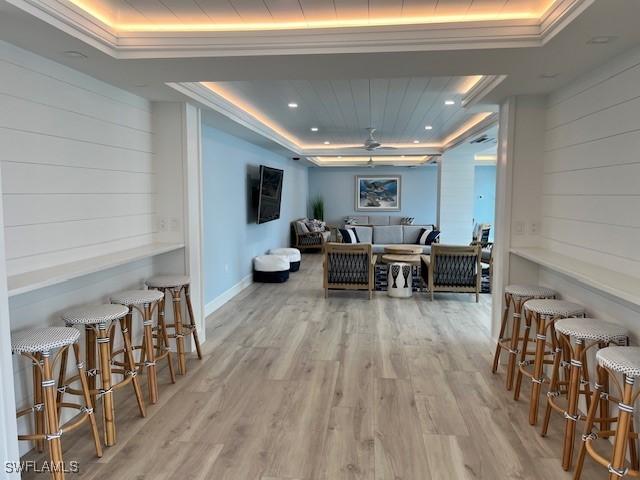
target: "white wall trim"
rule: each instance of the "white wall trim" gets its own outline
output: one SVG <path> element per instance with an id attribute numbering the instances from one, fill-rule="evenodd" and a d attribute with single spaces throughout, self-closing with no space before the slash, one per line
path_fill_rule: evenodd
<path id="1" fill-rule="evenodd" d="M 227 32 L 213 31 L 121 32 L 106 23 L 107 19 L 99 20 L 70 2 L 63 0 L 7 0 L 13 5 L 62 30 L 116 58 L 165 58 L 225 56 L 350 53 L 499 48 L 533 47 L 544 45 L 595 0 L 563 0 L 539 19 L 523 19 L 441 23 L 426 25 L 407 25 L 279 30 L 246 32 L 239 31 Z"/>
<path id="2" fill-rule="evenodd" d="M 205 319 L 244 290 L 253 284 L 253 275 L 249 274 L 236 284 L 221 294 L 213 300 L 206 304 L 204 313 Z"/>

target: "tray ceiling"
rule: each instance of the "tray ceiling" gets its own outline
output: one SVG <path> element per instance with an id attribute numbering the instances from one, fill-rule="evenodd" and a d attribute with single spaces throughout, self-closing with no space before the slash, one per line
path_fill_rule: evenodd
<path id="1" fill-rule="evenodd" d="M 391 25 L 521 19 L 540 19 L 552 6 L 555 0 L 71 0 L 74 4 L 116 29 L 124 31 L 171 30 L 181 31 L 193 29 L 200 30 L 257 30 L 351 26 Z"/>

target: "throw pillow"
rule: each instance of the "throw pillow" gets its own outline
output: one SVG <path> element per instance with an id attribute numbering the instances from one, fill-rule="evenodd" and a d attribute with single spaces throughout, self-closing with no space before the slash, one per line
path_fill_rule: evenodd
<path id="1" fill-rule="evenodd" d="M 418 236 L 417 244 L 422 245 L 430 245 L 437 240 L 441 232 L 437 230 L 432 230 L 423 228 Z"/>
<path id="2" fill-rule="evenodd" d="M 359 239 L 355 230 L 351 229 L 339 229 L 341 235 L 343 240 L 343 243 L 349 243 L 351 244 L 360 243 Z"/>
<path id="3" fill-rule="evenodd" d="M 326 224 L 325 222 L 313 219 L 307 222 L 306 225 L 311 232 L 321 232 L 325 231 Z"/>
<path id="4" fill-rule="evenodd" d="M 303 221 L 296 221 L 298 233 L 299 234 L 309 233 L 310 231 L 305 222 Z"/>

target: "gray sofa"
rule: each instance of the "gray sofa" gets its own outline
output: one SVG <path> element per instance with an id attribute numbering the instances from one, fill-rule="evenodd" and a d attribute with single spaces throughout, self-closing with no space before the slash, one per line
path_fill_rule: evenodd
<path id="1" fill-rule="evenodd" d="M 367 226 L 349 225 L 344 228 L 352 228 L 356 233 L 361 243 L 368 243 L 372 244 L 372 250 L 373 254 L 384 253 L 385 246 L 392 245 L 417 245 L 418 236 L 423 228 L 435 230 L 435 225 L 396 225 L 374 226 Z M 431 246 L 425 245 L 421 247 L 424 255 L 430 254 Z"/>

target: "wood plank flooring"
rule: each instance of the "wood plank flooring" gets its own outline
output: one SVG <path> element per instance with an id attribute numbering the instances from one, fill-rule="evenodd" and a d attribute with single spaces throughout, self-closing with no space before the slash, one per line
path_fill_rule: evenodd
<path id="1" fill-rule="evenodd" d="M 67 477 L 91 480 L 117 479 L 284 480 L 346 480 L 571 479 L 559 466 L 562 420 L 554 415 L 549 437 L 544 439 L 527 422 L 526 388 L 517 404 L 504 389 L 503 367 L 497 376 L 490 373 L 493 345 L 489 337 L 490 297 L 484 294 L 477 305 L 470 295 L 440 294 L 433 303 L 424 294 L 408 299 L 392 299 L 378 292 L 370 302 L 364 292 L 335 292 L 325 301 L 321 287 L 321 256 L 304 255 L 302 270 L 283 285 L 252 285 L 208 319 L 204 360 L 188 359 L 189 374 L 171 386 L 166 368 L 160 371 L 160 402 L 148 408 L 148 417 L 140 419 L 129 388 L 117 392 L 118 445 L 106 449 L 103 459 L 94 458 L 87 427 L 62 437 L 66 460 L 79 460 L 80 472 Z M 606 478 L 605 471 L 588 461 L 583 479 Z M 26 474 L 22 478 L 45 478 L 40 475 Z M 24 459 L 42 459 L 40 455 L 30 454 Z"/>

